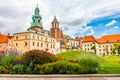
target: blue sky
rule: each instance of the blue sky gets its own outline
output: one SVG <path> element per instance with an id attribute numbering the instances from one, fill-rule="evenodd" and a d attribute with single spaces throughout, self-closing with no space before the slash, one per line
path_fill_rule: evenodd
<path id="1" fill-rule="evenodd" d="M 7 34 L 8 33 L 15 34 L 13 33 L 25 31 L 30 27 L 31 19 L 32 15 L 33 15 L 36 4 L 38 4 L 40 9 L 40 14 L 41 14 L 43 19 L 42 20 L 44 29 L 50 30 L 51 26 L 51 23 L 55 15 L 60 23 L 60 28 L 63 30 L 64 34 L 67 34 L 73 37 L 79 36 L 83 36 L 92 35 L 96 37 L 97 38 L 103 36 L 103 35 L 120 34 L 120 0 L 97 0 L 0 0 L 0 32 L 3 33 Z"/>

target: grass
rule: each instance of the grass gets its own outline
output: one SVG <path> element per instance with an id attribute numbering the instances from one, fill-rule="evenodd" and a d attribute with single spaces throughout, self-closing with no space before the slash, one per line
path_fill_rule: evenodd
<path id="1" fill-rule="evenodd" d="M 64 59 L 65 58 L 67 60 L 76 60 L 74 61 L 79 60 L 80 60 L 84 58 L 87 59 L 91 59 L 96 60 L 100 62 L 103 62 L 102 58 L 99 57 L 93 53 L 89 53 L 84 51 L 70 51 L 66 52 L 63 52 L 59 54 L 55 55 L 58 57 L 62 57 Z"/>
<path id="2" fill-rule="evenodd" d="M 83 51 L 67 51 L 69 52 L 64 52 L 56 55 L 56 56 L 64 58 L 67 60 L 81 60 L 83 58 L 88 58 L 99 61 L 100 65 L 100 71 L 96 74 L 120 74 L 120 56 L 112 56 L 100 57 L 94 54 L 95 53 L 90 53 Z"/>
<path id="3" fill-rule="evenodd" d="M 102 57 L 104 60 L 103 64 L 102 62 L 101 64 L 100 67 L 101 65 L 101 70 L 97 73 L 100 74 L 120 74 L 120 56 L 105 56 L 107 57 Z"/>

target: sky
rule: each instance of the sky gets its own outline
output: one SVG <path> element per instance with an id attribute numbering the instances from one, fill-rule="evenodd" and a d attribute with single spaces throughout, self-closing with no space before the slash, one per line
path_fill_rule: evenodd
<path id="1" fill-rule="evenodd" d="M 6 34 L 11 33 L 9 34 L 13 34 L 17 32 L 21 32 L 25 31 L 31 26 L 32 16 L 34 14 L 34 10 L 37 4 L 39 4 L 38 5 L 40 9 L 40 14 L 42 17 L 42 21 L 44 29 L 49 30 L 50 30 L 51 27 L 51 23 L 54 17 L 55 16 L 56 16 L 60 24 L 60 28 L 63 32 L 65 34 L 69 35 L 73 37 L 79 36 L 83 37 L 84 36 L 92 35 L 97 38 L 98 38 L 104 35 L 119 34 L 120 34 L 120 0 L 0 0 L 0 32 Z"/>

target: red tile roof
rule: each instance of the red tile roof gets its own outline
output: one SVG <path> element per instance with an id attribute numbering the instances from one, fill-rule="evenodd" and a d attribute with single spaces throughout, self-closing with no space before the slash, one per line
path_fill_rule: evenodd
<path id="1" fill-rule="evenodd" d="M 92 42 L 103 43 L 107 43 L 120 42 L 120 34 L 116 34 L 112 35 L 107 35 L 100 37 L 102 38 L 96 39 L 92 36 L 87 36 L 82 39 L 83 41 L 82 40 L 83 43 L 88 42 Z"/>
<path id="2" fill-rule="evenodd" d="M 85 42 L 94 42 L 95 40 L 96 39 L 92 36 L 85 36 L 82 42 L 84 43 Z"/>
<path id="3" fill-rule="evenodd" d="M 7 43 L 8 41 L 8 36 L 3 34 L 0 34 L 0 43 L 4 43 L 3 42 Z"/>
<path id="4" fill-rule="evenodd" d="M 75 40 L 79 42 L 83 40 L 84 37 L 75 37 Z"/>
<path id="5" fill-rule="evenodd" d="M 112 35 L 107 35 L 102 37 L 98 39 L 95 40 L 99 43 L 107 43 L 120 42 L 120 34 L 116 34 Z"/>

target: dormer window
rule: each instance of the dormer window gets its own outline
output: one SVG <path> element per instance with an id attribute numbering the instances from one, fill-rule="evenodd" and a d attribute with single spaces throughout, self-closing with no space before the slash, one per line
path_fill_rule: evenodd
<path id="1" fill-rule="evenodd" d="M 117 40 L 117 42 L 120 42 L 120 40 Z"/>
<path id="2" fill-rule="evenodd" d="M 107 44 L 109 41 L 106 41 Z"/>

